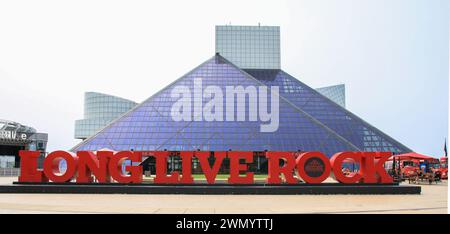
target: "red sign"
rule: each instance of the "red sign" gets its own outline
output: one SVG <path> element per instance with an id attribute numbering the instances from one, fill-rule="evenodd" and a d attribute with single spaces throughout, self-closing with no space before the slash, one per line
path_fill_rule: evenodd
<path id="1" fill-rule="evenodd" d="M 294 175 L 295 172 L 305 183 L 320 183 L 332 175 L 339 183 L 392 183 L 393 179 L 388 174 L 383 166 L 385 161 L 391 156 L 391 152 L 341 152 L 334 155 L 329 159 L 320 152 L 265 152 L 265 156 L 268 160 L 268 176 L 266 180 L 267 184 L 282 184 L 281 174 L 288 184 L 300 183 Z M 113 182 L 124 183 L 142 183 L 142 165 L 136 165 L 126 166 L 127 176 L 122 171 L 122 165 L 125 160 L 130 160 L 135 163 L 142 163 L 142 152 L 134 151 L 122 151 L 118 152 L 106 151 L 99 151 L 95 153 L 88 151 L 80 151 L 75 154 L 67 151 L 56 151 L 51 153 L 44 159 L 43 170 L 37 168 L 37 161 L 40 151 L 20 151 L 21 163 L 21 173 L 19 177 L 19 182 L 69 182 L 74 180 L 78 183 L 109 183 Z M 181 172 L 174 172 L 167 174 L 167 161 L 171 152 L 165 151 L 145 151 L 146 155 L 154 157 L 156 162 L 156 175 L 153 183 L 164 184 L 194 184 L 191 167 L 193 158 L 197 158 L 208 183 L 213 184 L 224 159 L 228 158 L 230 163 L 228 183 L 233 184 L 250 184 L 254 182 L 253 172 L 248 172 L 248 163 L 253 163 L 253 152 L 245 151 L 213 152 L 215 159 L 212 166 L 209 161 L 212 152 L 192 151 L 180 151 L 182 166 Z M 342 171 L 343 162 L 350 159 L 361 166 L 359 172 L 346 176 Z M 66 160 L 67 170 L 62 174 L 59 169 L 60 160 Z M 280 161 L 285 161 L 281 167 Z"/>

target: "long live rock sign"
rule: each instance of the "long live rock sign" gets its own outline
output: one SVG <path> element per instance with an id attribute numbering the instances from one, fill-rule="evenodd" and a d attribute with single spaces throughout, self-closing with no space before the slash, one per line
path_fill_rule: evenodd
<path id="1" fill-rule="evenodd" d="M 320 152 L 265 152 L 268 162 L 268 176 L 266 180 L 267 184 L 279 184 L 283 181 L 279 177 L 282 173 L 288 184 L 295 184 L 300 182 L 294 176 L 294 170 L 307 183 L 321 183 L 332 174 L 340 183 L 392 183 L 393 179 L 388 174 L 383 166 L 384 162 L 391 156 L 391 152 L 341 152 L 336 154 L 330 159 Z M 134 163 L 142 162 L 142 152 L 134 151 L 122 151 L 118 152 L 108 151 L 99 151 L 95 153 L 88 151 L 80 151 L 76 154 L 65 151 L 54 151 L 45 158 L 43 170 L 37 169 L 37 161 L 40 151 L 20 151 L 21 163 L 21 173 L 19 177 L 19 182 L 53 182 L 62 183 L 74 180 L 78 183 L 110 183 L 114 181 L 121 183 L 142 183 L 142 165 L 125 166 L 130 175 L 123 174 L 122 165 L 125 160 L 130 160 Z M 209 184 L 213 184 L 219 169 L 225 157 L 230 159 L 230 175 L 227 183 L 234 184 L 254 184 L 253 172 L 247 172 L 247 163 L 253 162 L 253 151 L 244 151 L 214 152 L 215 161 L 211 167 L 209 160 L 212 152 L 198 151 L 179 151 L 182 161 L 182 172 L 173 172 L 167 176 L 167 162 L 170 152 L 166 151 L 152 151 L 144 153 L 156 158 L 156 176 L 154 180 L 154 184 L 193 184 L 194 180 L 191 169 L 193 156 L 198 158 L 200 165 Z M 360 164 L 360 171 L 350 176 L 345 175 L 342 171 L 342 164 L 349 159 Z M 65 160 L 68 168 L 63 173 L 59 169 L 60 160 Z M 281 167 L 280 163 L 281 159 L 285 162 Z M 246 163 L 241 163 L 242 159 Z"/>

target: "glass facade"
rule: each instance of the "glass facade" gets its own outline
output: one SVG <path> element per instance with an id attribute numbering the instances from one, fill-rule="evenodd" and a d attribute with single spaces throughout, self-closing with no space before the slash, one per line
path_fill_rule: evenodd
<path id="1" fill-rule="evenodd" d="M 330 99 L 341 106 L 345 108 L 345 86 L 344 84 L 340 84 L 340 85 L 329 86 L 315 89 L 317 90 L 317 91 L 326 97 Z"/>
<path id="2" fill-rule="evenodd" d="M 85 92 L 84 109 L 84 119 L 76 120 L 75 123 L 75 138 L 80 139 L 85 139 L 93 135 L 99 130 L 107 125 L 112 121 L 117 118 L 124 113 L 128 111 L 138 104 L 129 100 L 114 96 L 95 92 Z"/>
<path id="3" fill-rule="evenodd" d="M 41 133 L 37 132 L 35 128 L 23 125 L 17 122 L 6 120 L 0 120 L 0 175 L 7 175 L 14 176 L 19 172 L 15 170 L 11 171 L 9 170 L 6 171 L 2 169 L 19 168 L 20 164 L 19 150 L 26 150 L 39 151 L 42 153 L 38 159 L 38 166 L 41 167 L 42 165 L 42 161 L 46 153 L 46 148 L 48 140 L 48 133 Z"/>
<path id="4" fill-rule="evenodd" d="M 246 71 L 262 83 L 268 86 L 278 85 L 282 88 L 279 95 L 287 100 L 300 111 L 305 113 L 311 117 L 311 120 L 317 121 L 321 126 L 330 130 L 331 136 L 339 138 L 352 145 L 353 150 L 362 151 L 388 151 L 398 153 L 413 151 L 377 129 L 328 98 L 281 70 L 247 70 Z M 282 121 L 280 115 L 280 123 Z"/>
<path id="5" fill-rule="evenodd" d="M 158 150 L 168 150 L 172 151 L 187 150 L 224 151 L 230 150 L 259 151 L 269 150 L 276 151 L 320 151 L 329 156 L 339 151 L 388 151 L 400 153 L 413 151 L 388 136 L 342 107 L 280 69 L 241 69 L 220 55 L 216 55 L 210 59 L 117 119 L 94 135 L 74 147 L 72 151 L 104 149 L 145 151 Z M 176 86 L 185 86 L 194 89 L 194 82 L 195 78 L 202 78 L 202 86 L 217 86 L 225 90 L 227 86 L 279 86 L 279 129 L 274 132 L 260 132 L 261 121 L 255 121 L 242 121 L 173 121 L 171 114 L 172 105 L 178 100 L 171 97 L 171 91 Z M 248 108 L 250 99 L 244 99 L 243 105 Z M 207 98 L 202 98 L 203 106 L 211 100 Z M 223 99 L 223 106 L 227 105 Z"/>
<path id="6" fill-rule="evenodd" d="M 0 156 L 0 168 L 14 168 L 15 164 L 15 156 L 11 156 L 5 155 L 7 156 L 1 155 Z"/>
<path id="7" fill-rule="evenodd" d="M 216 26 L 216 53 L 219 53 L 234 64 L 241 68 L 256 69 L 280 69 L 280 28 L 277 26 L 234 26 L 226 25 L 224 26 Z"/>

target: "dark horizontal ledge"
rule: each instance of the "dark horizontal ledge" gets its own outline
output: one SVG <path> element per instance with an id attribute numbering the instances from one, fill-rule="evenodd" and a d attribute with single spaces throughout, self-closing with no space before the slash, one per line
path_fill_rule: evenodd
<path id="1" fill-rule="evenodd" d="M 192 184 L 173 184 L 151 183 L 147 182 L 139 183 L 84 183 L 68 182 L 62 183 L 56 182 L 13 182 L 13 184 L 22 185 L 44 185 L 75 186 L 79 185 L 88 186 L 228 186 L 232 187 L 241 186 L 259 186 L 270 187 L 283 186 L 294 187 L 317 186 L 378 186 L 388 186 L 399 185 L 399 183 L 384 183 L 386 184 L 378 183 L 356 183 L 352 184 L 336 183 L 325 183 L 311 184 L 305 183 L 289 184 L 285 183 L 277 184 L 270 184 L 263 182 L 257 182 L 250 184 L 231 184 L 224 182 L 217 182 L 213 184 L 209 184 L 205 181 L 206 182 L 197 181 Z"/>
<path id="2" fill-rule="evenodd" d="M 421 186 L 399 185 L 346 185 L 330 184 L 293 186 L 287 185 L 240 185 L 236 186 L 232 185 L 158 185 L 146 185 L 138 184 L 134 185 L 106 184 L 91 184 L 87 185 L 75 184 L 66 184 L 62 185 L 54 184 L 15 184 L 11 185 L 0 185 L 0 193 L 60 193 L 83 194 L 208 194 L 215 195 L 236 194 L 259 195 L 275 195 L 326 194 L 421 194 Z"/>

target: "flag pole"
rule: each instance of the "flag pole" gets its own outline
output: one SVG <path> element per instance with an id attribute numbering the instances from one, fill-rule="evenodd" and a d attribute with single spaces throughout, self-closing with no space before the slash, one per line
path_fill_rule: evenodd
<path id="1" fill-rule="evenodd" d="M 447 159 L 448 156 L 446 143 L 446 139 L 445 137 L 444 148 L 444 155 Z"/>

